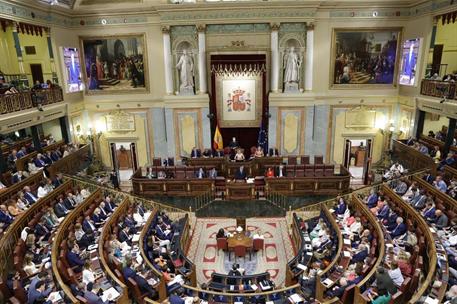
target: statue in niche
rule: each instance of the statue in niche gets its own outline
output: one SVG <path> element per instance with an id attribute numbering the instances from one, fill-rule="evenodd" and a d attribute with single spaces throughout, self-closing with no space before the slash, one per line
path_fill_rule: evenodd
<path id="1" fill-rule="evenodd" d="M 300 73 L 301 59 L 295 51 L 295 47 L 291 46 L 288 50 L 284 56 L 283 62 L 284 70 L 284 80 L 283 78 L 284 86 L 284 91 L 298 91 L 298 85 L 300 78 Z"/>
<path id="2" fill-rule="evenodd" d="M 194 62 L 192 57 L 185 48 L 176 66 L 180 76 L 180 94 L 194 94 L 194 82 L 193 78 L 194 74 Z"/>

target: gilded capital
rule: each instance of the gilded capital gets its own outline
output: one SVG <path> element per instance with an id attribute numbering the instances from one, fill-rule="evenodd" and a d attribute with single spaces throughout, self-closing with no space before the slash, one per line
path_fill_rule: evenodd
<path id="1" fill-rule="evenodd" d="M 280 28 L 280 23 L 270 23 L 270 27 L 272 31 L 278 31 Z"/>
<path id="2" fill-rule="evenodd" d="M 307 30 L 310 31 L 314 30 L 314 25 L 315 27 L 314 23 L 307 23 L 306 26 Z"/>
<path id="3" fill-rule="evenodd" d="M 206 24 L 197 24 L 196 26 L 197 32 L 205 32 L 206 28 Z"/>
<path id="4" fill-rule="evenodd" d="M 169 34 L 170 32 L 170 26 L 162 26 L 161 29 L 163 34 Z"/>

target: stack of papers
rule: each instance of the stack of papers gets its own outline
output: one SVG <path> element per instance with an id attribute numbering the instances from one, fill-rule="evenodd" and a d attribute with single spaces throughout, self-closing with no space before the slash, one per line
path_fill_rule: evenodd
<path id="1" fill-rule="evenodd" d="M 113 287 L 110 288 L 104 291 L 101 297 L 103 301 L 107 301 L 110 300 L 112 301 L 116 299 L 120 296 L 119 292 Z"/>

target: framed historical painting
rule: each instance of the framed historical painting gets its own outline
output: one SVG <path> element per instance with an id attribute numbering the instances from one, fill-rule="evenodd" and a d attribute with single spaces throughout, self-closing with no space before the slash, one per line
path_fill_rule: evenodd
<path id="1" fill-rule="evenodd" d="M 332 42 L 330 81 L 330 87 L 336 89 L 346 88 L 351 89 L 358 88 L 362 89 L 371 88 L 387 88 L 396 86 L 397 82 L 397 78 L 401 36 L 401 28 L 390 28 L 344 29 L 337 28 L 333 29 Z"/>
<path id="2" fill-rule="evenodd" d="M 144 34 L 130 34 L 126 35 L 122 35 L 99 37 L 80 37 L 81 46 L 83 61 L 83 73 L 86 91 L 89 94 L 107 94 L 130 93 L 145 93 L 148 89 L 147 64 L 145 39 Z"/>
<path id="3" fill-rule="evenodd" d="M 224 128 L 249 127 L 259 127 L 261 119 L 262 105 L 263 96 L 262 95 L 262 74 L 252 74 L 250 75 L 239 75 L 235 76 L 225 75 L 217 75 L 216 82 L 216 97 L 217 115 L 219 127 Z"/>

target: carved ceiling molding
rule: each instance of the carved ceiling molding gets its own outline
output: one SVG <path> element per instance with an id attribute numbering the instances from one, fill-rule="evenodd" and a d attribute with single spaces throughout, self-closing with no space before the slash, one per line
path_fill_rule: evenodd
<path id="1" fill-rule="evenodd" d="M 34 3 L 28 1 L 23 4 L 17 0 L 0 0 L 0 17 L 16 21 L 33 23 L 37 25 L 56 26 L 67 28 L 82 28 L 88 26 L 96 26 L 132 24 L 139 24 L 157 22 L 158 16 L 161 23 L 170 25 L 204 23 L 223 23 L 227 21 L 237 22 L 245 20 L 271 23 L 272 21 L 279 22 L 299 20 L 304 21 L 312 21 L 316 16 L 317 12 L 328 13 L 330 18 L 339 18 L 343 19 L 350 18 L 361 19 L 365 18 L 382 19 L 388 18 L 393 19 L 408 19 L 429 14 L 442 14 L 456 8 L 457 1 L 443 0 L 436 0 L 424 2 L 410 7 L 403 5 L 391 8 L 382 7 L 375 9 L 376 6 L 362 8 L 354 6 L 354 10 L 349 7 L 329 7 L 324 5 L 309 7 L 295 7 L 285 8 L 277 6 L 272 2 L 271 7 L 260 7 L 250 6 L 250 2 L 232 3 L 229 10 L 226 2 L 218 8 L 217 4 L 211 6 L 200 3 L 193 5 L 180 6 L 159 4 L 144 10 L 140 6 L 136 12 L 134 7 L 129 10 L 127 15 L 125 11 L 110 10 L 105 17 L 99 14 L 95 15 L 85 10 L 80 11 L 62 7 L 50 10 L 49 5 L 42 4 L 38 1 Z M 101 23 L 104 18 L 107 24 Z M 372 16 L 376 10 L 376 17 Z"/>

